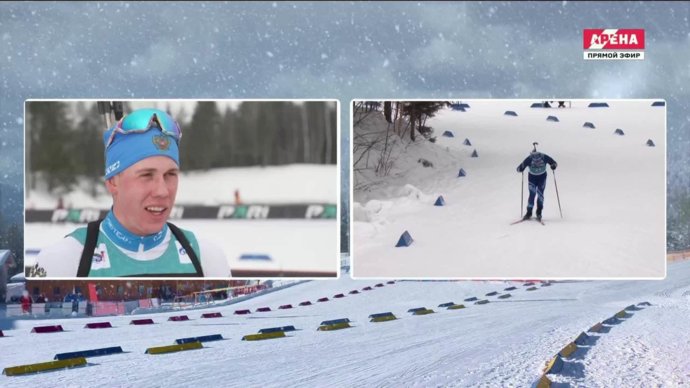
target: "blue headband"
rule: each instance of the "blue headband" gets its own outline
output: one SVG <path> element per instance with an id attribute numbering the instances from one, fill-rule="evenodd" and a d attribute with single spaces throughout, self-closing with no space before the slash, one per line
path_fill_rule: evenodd
<path id="1" fill-rule="evenodd" d="M 175 138 L 162 133 L 159 128 L 154 126 L 148 131 L 141 133 L 116 133 L 114 140 L 110 146 L 105 150 L 105 179 L 107 180 L 123 171 L 134 164 L 146 158 L 154 156 L 166 156 L 170 158 L 180 167 L 178 145 Z M 105 132 L 103 139 L 104 144 L 107 144 L 114 127 Z"/>

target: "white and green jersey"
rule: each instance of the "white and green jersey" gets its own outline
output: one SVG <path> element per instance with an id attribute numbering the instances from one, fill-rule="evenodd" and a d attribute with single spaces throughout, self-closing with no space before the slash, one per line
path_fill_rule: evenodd
<path id="1" fill-rule="evenodd" d="M 174 236 L 166 225 L 167 244 L 164 238 L 159 245 L 147 250 L 135 251 L 129 251 L 118 246 L 107 236 L 101 231 L 99 235 L 92 259 L 89 277 L 113 277 L 143 274 L 154 276 L 161 274 L 171 274 L 192 275 L 197 272 L 188 254 Z M 82 227 L 69 234 L 80 243 L 84 246 L 87 233 L 87 227 Z M 197 255 L 199 258 L 199 249 L 197 240 L 191 232 L 182 230 Z"/>
<path id="2" fill-rule="evenodd" d="M 110 212 L 100 225 L 96 246 L 93 253 L 89 277 L 114 277 L 138 275 L 154 277 L 158 275 L 173 275 L 178 274 L 182 277 L 195 276 L 196 270 L 188 254 L 166 224 L 159 233 L 147 236 L 136 236 L 125 229 Z M 44 269 L 47 277 L 76 277 L 87 234 L 87 227 L 80 227 L 68 235 L 59 243 L 41 250 L 36 260 L 39 267 Z M 182 230 L 200 261 L 205 277 L 231 277 L 229 265 L 222 251 L 213 244 L 200 240 L 190 231 Z"/>

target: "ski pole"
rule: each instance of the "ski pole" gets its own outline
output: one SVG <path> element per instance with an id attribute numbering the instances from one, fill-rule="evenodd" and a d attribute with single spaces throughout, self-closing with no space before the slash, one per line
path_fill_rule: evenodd
<path id="1" fill-rule="evenodd" d="M 110 115 L 111 109 L 110 102 L 106 101 L 98 101 L 97 104 L 98 109 L 99 113 L 103 116 L 105 123 L 105 129 L 106 131 L 110 128 L 111 124 L 110 119 Z"/>
<path id="2" fill-rule="evenodd" d="M 117 121 L 119 121 L 124 115 L 124 109 L 123 102 L 121 101 L 113 101 L 112 103 L 112 107 L 116 122 Z"/>
<path id="3" fill-rule="evenodd" d="M 555 170 L 552 170 L 554 178 L 555 189 L 556 191 L 558 203 L 560 215 L 562 219 L 563 218 L 560 201 L 557 184 Z"/>
<path id="4" fill-rule="evenodd" d="M 520 216 L 522 216 L 522 210 L 524 199 L 524 170 L 522 171 L 521 190 L 521 197 L 520 212 Z"/>
<path id="5" fill-rule="evenodd" d="M 105 123 L 105 130 L 110 129 L 111 125 L 114 124 L 111 120 L 111 111 L 116 121 L 121 119 L 124 114 L 124 107 L 122 101 L 98 101 L 97 103 L 99 114 L 103 115 Z"/>

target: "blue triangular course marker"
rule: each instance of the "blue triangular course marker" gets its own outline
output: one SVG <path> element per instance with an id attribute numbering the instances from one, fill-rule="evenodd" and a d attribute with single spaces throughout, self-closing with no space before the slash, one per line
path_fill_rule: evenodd
<path id="1" fill-rule="evenodd" d="M 548 121 L 559 122 L 559 119 L 555 116 L 548 116 L 546 120 Z"/>
<path id="2" fill-rule="evenodd" d="M 589 122 L 585 122 L 583 125 L 583 127 L 594 129 L 595 129 L 595 125 L 593 123 Z"/>
<path id="3" fill-rule="evenodd" d="M 470 146 L 472 145 L 469 139 L 466 138 L 463 143 L 463 145 Z"/>
<path id="4" fill-rule="evenodd" d="M 459 171 L 458 177 L 462 177 L 466 176 L 466 173 L 464 169 L 462 167 Z"/>
<path id="5" fill-rule="evenodd" d="M 476 149 L 475 149 L 472 154 L 471 157 L 475 158 L 478 157 L 478 153 L 477 153 Z"/>
<path id="6" fill-rule="evenodd" d="M 434 206 L 443 206 L 445 205 L 445 201 L 443 197 L 444 196 L 439 196 L 436 201 L 435 200 Z"/>
<path id="7" fill-rule="evenodd" d="M 504 115 L 509 116 L 516 116 L 514 117 L 518 116 L 516 112 L 512 111 L 506 111 L 505 110 Z"/>
<path id="8" fill-rule="evenodd" d="M 665 101 L 656 101 L 654 102 L 653 102 L 651 106 L 655 107 L 657 106 L 661 106 L 661 107 L 665 106 Z"/>
<path id="9" fill-rule="evenodd" d="M 408 247 L 413 241 L 413 240 L 411 236 L 408 232 L 409 231 L 405 231 L 401 236 L 397 244 L 396 243 L 396 247 Z"/>
<path id="10" fill-rule="evenodd" d="M 648 139 L 648 141 L 646 143 L 647 146 L 654 147 L 655 145 L 655 143 L 650 139 Z"/>
<path id="11" fill-rule="evenodd" d="M 619 128 L 614 131 L 614 134 L 622 136 L 624 135 L 624 131 L 621 129 Z"/>
<path id="12" fill-rule="evenodd" d="M 449 131 L 445 131 L 442 136 L 447 137 L 454 137 L 454 136 L 453 132 Z"/>

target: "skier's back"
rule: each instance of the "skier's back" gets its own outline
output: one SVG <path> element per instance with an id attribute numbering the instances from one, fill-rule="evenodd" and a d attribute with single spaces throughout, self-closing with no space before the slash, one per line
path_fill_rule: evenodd
<path id="1" fill-rule="evenodd" d="M 531 218 L 534 205 L 535 196 L 537 201 L 536 219 L 541 222 L 544 199 L 544 194 L 546 183 L 546 165 L 548 164 L 552 170 L 556 169 L 557 165 L 556 161 L 548 155 L 540 152 L 536 150 L 537 143 L 534 143 L 534 148 L 524 160 L 517 168 L 517 171 L 521 173 L 527 168 L 529 168 L 528 178 L 529 188 L 529 195 L 526 214 L 523 216 L 523 220 L 527 220 Z"/>

